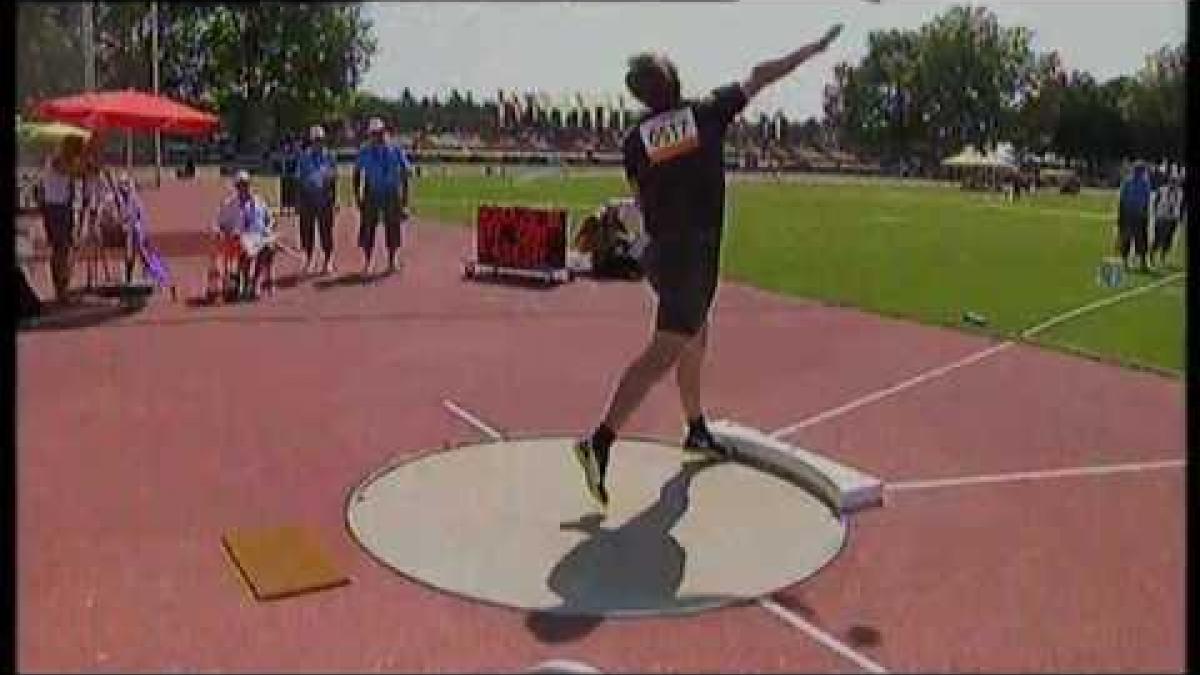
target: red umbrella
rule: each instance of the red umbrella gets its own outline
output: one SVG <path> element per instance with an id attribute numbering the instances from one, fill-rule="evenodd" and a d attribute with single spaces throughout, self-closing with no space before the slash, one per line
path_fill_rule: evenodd
<path id="1" fill-rule="evenodd" d="M 45 101 L 37 106 L 36 113 L 43 118 L 76 124 L 92 129 L 109 129 L 116 128 L 145 131 L 161 131 L 165 133 L 199 135 L 213 131 L 220 124 L 217 117 L 167 98 L 130 89 L 121 91 L 92 92 Z"/>

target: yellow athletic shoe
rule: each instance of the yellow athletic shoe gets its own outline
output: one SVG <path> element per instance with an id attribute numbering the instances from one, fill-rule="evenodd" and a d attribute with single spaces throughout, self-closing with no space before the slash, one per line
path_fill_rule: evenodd
<path id="1" fill-rule="evenodd" d="M 609 500 L 604 484 L 604 475 L 607 465 L 608 451 L 602 453 L 593 448 L 589 439 L 581 439 L 574 446 L 574 454 L 584 472 L 585 486 L 591 496 L 601 508 L 606 508 Z"/>

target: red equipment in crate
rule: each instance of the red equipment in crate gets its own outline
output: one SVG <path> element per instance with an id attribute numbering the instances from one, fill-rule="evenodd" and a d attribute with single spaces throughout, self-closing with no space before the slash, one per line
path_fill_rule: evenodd
<path id="1" fill-rule="evenodd" d="M 568 214 L 567 210 L 511 206 L 481 205 L 477 213 L 476 236 L 476 260 L 466 261 L 464 272 L 468 278 L 484 273 L 541 279 L 549 283 L 570 281 L 572 276 L 566 264 Z"/>

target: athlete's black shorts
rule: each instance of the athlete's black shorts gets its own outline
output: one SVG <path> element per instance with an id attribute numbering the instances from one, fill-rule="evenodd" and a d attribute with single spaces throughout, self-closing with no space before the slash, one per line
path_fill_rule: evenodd
<path id="1" fill-rule="evenodd" d="M 695 336 L 706 323 L 715 294 L 719 275 L 720 229 L 690 231 L 652 237 L 642 257 L 642 265 L 650 284 L 658 298 L 656 320 L 656 329 Z"/>

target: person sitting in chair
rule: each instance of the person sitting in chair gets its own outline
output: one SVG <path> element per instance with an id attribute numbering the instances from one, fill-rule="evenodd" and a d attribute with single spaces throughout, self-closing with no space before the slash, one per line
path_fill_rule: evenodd
<path id="1" fill-rule="evenodd" d="M 273 282 L 272 273 L 275 244 L 274 222 L 265 200 L 253 192 L 248 173 L 243 170 L 234 175 L 234 193 L 223 204 L 218 216 L 218 246 L 226 259 L 236 256 L 235 293 L 240 297 L 255 298 L 265 275 L 264 290 L 271 290 Z"/>
<path id="2" fill-rule="evenodd" d="M 575 248 L 581 252 L 591 254 L 593 272 L 597 277 L 636 280 L 643 276 L 639 261 L 644 242 L 641 232 L 640 213 L 632 200 L 616 199 L 610 201 L 594 214 L 584 219 L 575 238 Z"/>

